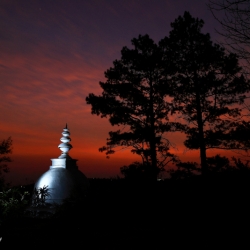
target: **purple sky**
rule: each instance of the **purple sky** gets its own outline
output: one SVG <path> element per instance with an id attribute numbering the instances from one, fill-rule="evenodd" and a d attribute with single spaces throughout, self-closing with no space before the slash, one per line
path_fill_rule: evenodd
<path id="1" fill-rule="evenodd" d="M 148 34 L 156 42 L 168 35 L 170 28 L 170 23 L 185 11 L 189 11 L 193 17 L 198 17 L 205 21 L 203 32 L 209 32 L 214 42 L 221 38 L 213 31 L 218 24 L 206 6 L 207 1 L 199 0 L 130 0 L 126 1 L 118 0 L 94 0 L 88 1 L 78 0 L 0 0 L 0 81 L 2 94 L 0 100 L 1 113 L 0 126 L 0 140 L 11 136 L 13 140 L 13 161 L 10 165 L 11 171 L 8 175 L 9 179 L 13 179 L 13 183 L 22 182 L 26 179 L 31 180 L 37 180 L 38 176 L 49 168 L 51 158 L 59 157 L 60 153 L 58 147 L 62 130 L 67 122 L 70 130 L 73 148 L 69 154 L 74 158 L 79 159 L 79 169 L 89 177 L 113 177 L 119 174 L 119 168 L 124 165 L 140 159 L 129 152 L 118 152 L 107 161 L 104 153 L 100 153 L 97 149 L 105 144 L 108 133 L 112 129 L 107 120 L 90 114 L 90 106 L 86 104 L 85 99 L 89 93 L 101 94 L 99 82 L 104 80 L 104 71 L 111 67 L 114 60 L 120 58 L 120 52 L 123 46 L 131 47 L 131 39 L 141 34 Z M 197 152 L 186 152 L 182 144 L 183 138 L 175 136 L 178 149 L 176 153 L 189 159 L 197 160 Z"/>

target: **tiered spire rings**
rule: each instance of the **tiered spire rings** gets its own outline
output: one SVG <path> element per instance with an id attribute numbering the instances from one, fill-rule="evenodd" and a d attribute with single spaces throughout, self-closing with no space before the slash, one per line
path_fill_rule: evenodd
<path id="1" fill-rule="evenodd" d="M 61 155 L 57 158 L 61 159 L 65 159 L 63 158 L 70 159 L 72 158 L 68 155 L 68 151 L 72 148 L 72 146 L 69 142 L 71 141 L 70 136 L 69 138 L 70 133 L 67 127 L 67 123 L 66 122 L 66 127 L 64 128 L 62 133 L 63 137 L 59 140 L 63 143 L 59 144 L 58 148 L 62 151 Z"/>

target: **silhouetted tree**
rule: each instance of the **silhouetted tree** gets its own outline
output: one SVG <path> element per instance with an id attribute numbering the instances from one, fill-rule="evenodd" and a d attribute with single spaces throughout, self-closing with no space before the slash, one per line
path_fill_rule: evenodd
<path id="1" fill-rule="evenodd" d="M 249 174 L 250 170 L 250 166 L 249 165 L 250 161 L 248 160 L 245 162 L 243 162 L 240 158 L 232 157 L 232 159 L 235 165 L 234 167 L 238 170 L 242 171 L 243 172 L 247 171 Z"/>
<path id="2" fill-rule="evenodd" d="M 207 160 L 208 170 L 212 172 L 222 172 L 229 171 L 233 169 L 228 158 L 224 156 L 216 155 L 215 156 L 207 158 Z"/>
<path id="3" fill-rule="evenodd" d="M 250 0 L 210 0 L 208 5 L 215 18 L 221 25 L 223 31 L 216 31 L 220 34 L 225 38 L 224 45 L 240 56 L 240 58 L 246 59 L 249 64 L 250 54 L 250 19 L 249 21 L 250 13 Z"/>
<path id="4" fill-rule="evenodd" d="M 125 177 L 124 178 L 130 181 L 137 181 L 135 182 L 147 180 L 150 178 L 151 172 L 148 172 L 149 168 L 146 165 L 139 162 L 135 162 L 131 164 L 130 165 L 121 167 L 120 170 L 121 174 Z M 158 168 L 158 174 L 163 170 Z"/>
<path id="5" fill-rule="evenodd" d="M 250 0 L 210 0 L 208 5 L 211 11 L 215 18 L 220 24 L 222 31 L 216 31 L 225 38 L 223 42 L 227 49 L 234 52 L 242 59 L 244 59 L 242 64 L 244 65 L 249 75 L 250 51 Z M 244 149 L 248 150 L 250 145 L 249 140 L 249 120 L 245 119 L 240 126 L 234 128 L 231 135 L 234 139 L 233 144 L 234 144 Z M 245 103 L 245 108 L 250 111 L 249 107 L 249 102 Z"/>
<path id="6" fill-rule="evenodd" d="M 9 156 L 12 152 L 12 140 L 10 136 L 9 138 L 5 139 L 0 142 L 0 191 L 3 187 L 5 182 L 4 175 L 4 173 L 8 173 L 9 172 L 9 168 L 7 164 L 9 162 L 11 162 L 11 158 Z"/>
<path id="7" fill-rule="evenodd" d="M 198 173 L 200 169 L 199 170 L 198 163 L 194 162 L 178 162 L 176 165 L 177 168 L 175 169 L 171 168 L 173 169 L 168 170 L 169 175 L 170 173 L 171 179 L 177 180 L 178 179 L 184 179 L 193 176 Z"/>
<path id="8" fill-rule="evenodd" d="M 143 179 L 144 175 L 145 169 L 144 165 L 139 162 L 134 162 L 128 166 L 124 166 L 120 168 L 120 171 L 122 175 L 123 175 L 125 179 L 134 181 L 135 180 L 137 181 Z"/>
<path id="9" fill-rule="evenodd" d="M 8 220 L 15 218 L 16 219 L 22 217 L 24 213 L 24 211 L 28 204 L 30 197 L 30 195 L 28 191 L 27 191 L 21 186 L 22 187 L 17 187 L 9 189 L 3 190 L 5 191 L 0 192 L 0 226 L 3 222 L 8 223 Z"/>
<path id="10" fill-rule="evenodd" d="M 247 155 L 250 148 L 250 125 L 249 121 L 246 121 L 242 119 L 243 120 L 239 123 L 238 123 L 230 129 L 230 134 L 229 132 L 228 136 L 230 139 L 230 147 L 236 149 L 244 150 L 246 154 Z M 243 152 L 242 154 L 244 154 Z"/>
<path id="11" fill-rule="evenodd" d="M 112 125 L 122 126 L 122 129 L 109 132 L 109 137 L 107 140 L 107 145 L 101 148 L 100 151 L 106 151 L 107 155 L 115 152 L 114 147 L 120 146 L 125 148 L 132 147 L 132 152 L 141 156 L 144 165 L 148 167 L 152 178 L 156 179 L 160 168 L 162 170 L 168 161 L 174 160 L 174 155 L 169 152 L 170 143 L 166 137 L 164 137 L 165 132 L 173 131 L 178 127 L 176 123 L 170 123 L 168 119 L 169 112 L 171 111 L 171 106 L 167 101 L 168 90 L 163 75 L 165 65 L 163 63 L 163 53 L 161 49 L 148 35 L 142 36 L 138 36 L 140 37 L 132 39 L 133 50 L 123 46 L 120 60 L 115 60 L 112 67 L 105 72 L 106 82 L 99 82 L 103 92 L 99 97 L 91 93 L 86 99 L 87 103 L 92 105 L 92 114 L 101 115 L 101 117 L 107 117 Z"/>
<path id="12" fill-rule="evenodd" d="M 166 64 L 171 71 L 170 75 L 172 76 L 169 81 L 171 86 L 174 109 L 181 114 L 187 125 L 185 132 L 188 136 L 184 143 L 187 148 L 200 150 L 201 168 L 202 174 L 206 174 L 207 170 L 207 163 L 206 150 L 211 148 L 230 149 L 230 139 L 228 135 L 232 125 L 237 125 L 231 118 L 235 119 L 240 116 L 240 109 L 235 105 L 242 104 L 245 98 L 245 94 L 248 90 L 248 86 L 244 77 L 238 73 L 241 69 L 238 64 L 238 60 L 236 54 L 226 54 L 222 47 L 212 42 L 209 34 L 204 34 L 200 31 L 204 24 L 203 20 L 194 18 L 186 11 L 183 17 L 178 17 L 171 25 L 172 29 L 169 36 L 161 41 L 162 46 L 165 46 Z"/>

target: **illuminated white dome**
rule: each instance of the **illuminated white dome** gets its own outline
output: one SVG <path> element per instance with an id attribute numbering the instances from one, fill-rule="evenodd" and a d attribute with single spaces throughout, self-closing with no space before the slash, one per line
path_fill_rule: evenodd
<path id="1" fill-rule="evenodd" d="M 58 146 L 63 153 L 57 158 L 51 159 L 52 163 L 49 170 L 42 175 L 35 184 L 34 189 L 38 190 L 47 186 L 49 194 L 45 199 L 46 199 L 45 203 L 50 204 L 62 204 L 65 199 L 71 198 L 79 198 L 84 197 L 89 186 L 88 180 L 84 174 L 80 171 L 79 171 L 76 163 L 77 161 L 76 159 L 72 159 L 68 154 L 69 150 L 73 147 L 69 143 L 71 140 L 69 136 L 70 134 L 66 123 L 66 126 L 63 130 L 61 141 L 62 143 Z"/>

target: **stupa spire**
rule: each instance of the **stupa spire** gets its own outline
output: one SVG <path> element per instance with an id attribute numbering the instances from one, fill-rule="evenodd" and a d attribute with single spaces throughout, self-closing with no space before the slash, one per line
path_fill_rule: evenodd
<path id="1" fill-rule="evenodd" d="M 60 139 L 62 143 L 58 146 L 59 148 L 62 152 L 60 156 L 57 158 L 61 159 L 65 159 L 63 158 L 70 159 L 72 158 L 68 155 L 69 150 L 73 147 L 72 146 L 69 142 L 71 141 L 70 136 L 69 138 L 70 133 L 66 123 L 65 129 L 64 127 L 62 134 L 64 136 Z"/>

